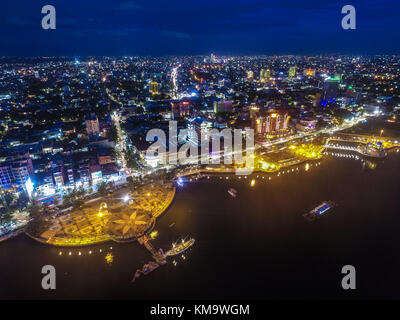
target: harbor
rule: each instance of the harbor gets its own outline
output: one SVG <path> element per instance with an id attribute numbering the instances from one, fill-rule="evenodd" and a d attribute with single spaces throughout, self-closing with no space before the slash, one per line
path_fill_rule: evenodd
<path id="1" fill-rule="evenodd" d="M 165 253 L 162 249 L 156 250 L 150 242 L 149 236 L 144 236 L 138 239 L 139 243 L 145 246 L 146 248 L 151 254 L 154 260 L 147 263 L 140 269 L 137 269 L 131 281 L 133 283 L 142 275 L 147 275 L 161 266 L 167 264 L 167 258 L 182 254 L 187 250 L 192 247 L 195 241 L 192 237 L 188 240 L 183 239 L 177 243 L 173 243 L 171 249 Z M 176 261 L 174 259 L 173 264 L 176 265 Z"/>
<path id="2" fill-rule="evenodd" d="M 256 173 L 248 177 L 215 175 L 191 181 L 186 180 L 183 187 L 177 188 L 175 199 L 166 212 L 157 219 L 158 237 L 149 241 L 156 252 L 161 248 L 166 251 L 172 248 L 172 244 L 188 235 L 196 240 L 195 244 L 181 255 L 169 258 L 167 263 L 144 275 L 153 266 L 144 266 L 154 259 L 151 252 L 138 242 L 122 243 L 111 242 L 84 247 L 55 247 L 41 244 L 23 235 L 2 243 L 1 259 L 8 262 L 0 265 L 0 272 L 4 272 L 8 264 L 14 266 L 0 284 L 10 298 L 40 298 L 49 296 L 62 299 L 85 297 L 131 299 L 192 299 L 208 296 L 219 298 L 258 298 L 253 288 L 268 283 L 270 290 L 264 290 L 263 297 L 271 298 L 343 298 L 345 293 L 337 289 L 337 275 L 344 263 L 356 263 L 367 275 L 381 268 L 386 269 L 379 282 L 370 281 L 368 287 L 357 290 L 357 297 L 370 298 L 384 298 L 395 295 L 400 284 L 396 277 L 400 264 L 389 258 L 399 250 L 393 243 L 400 241 L 396 225 L 400 224 L 398 211 L 389 209 L 382 212 L 382 204 L 395 204 L 397 200 L 395 192 L 400 186 L 397 168 L 400 156 L 396 151 L 389 151 L 386 160 L 377 162 L 373 170 L 365 168 L 362 157 L 350 157 L 353 153 L 343 150 L 336 150 L 342 157 L 327 155 L 319 162 L 310 163 L 307 172 L 305 164 L 276 173 L 263 175 Z M 45 292 L 37 285 L 41 278 L 40 271 L 32 275 L 25 270 L 40 270 L 44 262 L 57 267 L 57 286 L 64 288 L 50 293 Z M 321 218 L 311 223 L 301 215 L 321 204 L 325 200 L 332 200 L 340 205 L 322 214 Z M 132 285 L 131 281 L 138 269 L 144 272 Z M 235 199 L 226 192 L 231 188 L 237 190 L 238 195 Z M 106 263 L 105 256 L 111 252 L 114 258 L 112 264 Z M 385 293 L 379 289 L 382 280 L 386 285 Z M 253 206 L 248 206 L 248 198 L 253 198 Z M 248 273 L 249 262 L 253 270 Z M 255 186 L 249 185 L 254 178 Z M 238 276 L 242 280 L 238 287 Z M 105 284 L 110 290 L 103 290 Z"/>

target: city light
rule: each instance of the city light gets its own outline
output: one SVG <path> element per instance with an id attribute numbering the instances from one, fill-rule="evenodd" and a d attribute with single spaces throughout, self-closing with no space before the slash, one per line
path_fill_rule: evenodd
<path id="1" fill-rule="evenodd" d="M 151 238 L 154 239 L 158 236 L 158 231 L 154 230 L 156 231 L 151 232 L 150 235 Z"/>
<path id="2" fill-rule="evenodd" d="M 112 253 L 107 253 L 105 257 L 106 263 L 109 264 L 113 263 L 114 259 L 114 255 L 113 257 Z"/>
<path id="3" fill-rule="evenodd" d="M 155 293 L 173 299 L 177 288 L 185 288 L 185 297 L 206 296 L 241 297 L 244 291 L 256 299 L 272 295 L 258 288 L 269 286 L 280 295 L 293 288 L 287 295 L 310 296 L 309 292 L 300 294 L 310 275 L 301 271 L 330 267 L 318 275 L 318 297 L 341 295 L 330 282 L 338 280 L 336 288 L 340 288 L 341 262 L 373 272 L 371 261 L 378 260 L 389 240 L 398 243 L 396 228 L 387 227 L 398 207 L 395 194 L 400 146 L 400 88 L 399 55 L 359 55 L 333 54 L 301 55 L 302 46 L 325 45 L 317 33 L 309 37 L 312 41 L 296 41 L 298 55 L 269 54 L 251 55 L 179 55 L 141 56 L 132 54 L 148 51 L 138 47 L 161 39 L 159 48 L 191 49 L 192 32 L 164 31 L 158 34 L 153 27 L 143 30 L 143 39 L 154 33 L 147 41 L 134 41 L 139 50 L 122 50 L 133 55 L 121 56 L 119 44 L 130 46 L 121 32 L 107 32 L 103 45 L 116 51 L 113 57 L 104 56 L 93 46 L 80 48 L 67 39 L 68 50 L 82 56 L 79 60 L 57 47 L 60 57 L 7 57 L 0 57 L 0 143 L 0 242 L 9 242 L 4 246 L 5 278 L 22 280 L 5 284 L 4 295 L 21 296 L 38 293 L 38 297 L 82 297 L 81 287 L 91 297 L 113 295 L 141 300 Z M 54 265 L 61 280 L 54 296 L 41 292 L 36 252 L 42 258 L 39 265 Z M 169 4 L 157 4 L 159 8 L 149 14 L 147 6 L 141 6 L 136 13 L 163 26 Z M 223 14 L 206 28 L 208 32 L 233 15 L 222 10 Z M 136 6 L 127 3 L 109 9 L 122 14 Z M 173 20 L 183 26 L 191 19 L 179 11 Z M 215 42 L 202 41 L 198 46 L 205 53 Z M 370 255 L 360 254 L 356 248 L 370 248 Z M 8 241 L 22 234 L 30 240 Z M 386 43 L 381 33 L 382 42 L 371 37 L 371 44 Z M 17 37 L 13 44 L 31 45 Z M 371 281 L 370 293 L 380 294 Z M 259 43 L 268 44 L 258 31 Z M 356 44 L 359 33 L 350 32 Z M 63 289 L 63 278 L 72 284 Z M 110 35 L 120 37 L 119 41 L 110 41 Z M 197 15 L 204 18 L 207 7 Z M 293 43 L 281 40 L 285 48 Z M 376 51 L 388 51 L 378 45 Z M 351 246 L 343 253 L 343 244 Z M 261 272 L 267 268 L 275 274 Z M 349 251 L 355 256 L 348 261 Z M 360 297 L 365 292 L 359 285 Z M 38 280 L 34 287 L 30 278 Z"/>
<path id="4" fill-rule="evenodd" d="M 31 200 L 32 197 L 32 193 L 34 189 L 34 184 L 31 179 L 30 176 L 27 181 L 25 183 L 25 187 L 27 191 L 28 195 Z"/>

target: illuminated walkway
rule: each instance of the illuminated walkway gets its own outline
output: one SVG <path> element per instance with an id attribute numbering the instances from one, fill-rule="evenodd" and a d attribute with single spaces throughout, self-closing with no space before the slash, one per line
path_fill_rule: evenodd
<path id="1" fill-rule="evenodd" d="M 123 241 L 134 240 L 144 234 L 154 226 L 156 218 L 165 212 L 174 199 L 175 193 L 175 187 L 171 184 L 154 183 L 143 186 L 131 194 L 128 189 L 124 188 L 98 200 L 90 203 L 85 203 L 82 208 L 56 218 L 52 220 L 52 224 L 50 228 L 42 234 L 40 238 L 34 238 L 38 241 L 49 244 L 59 246 L 79 246 L 90 245 L 112 240 L 117 241 Z"/>

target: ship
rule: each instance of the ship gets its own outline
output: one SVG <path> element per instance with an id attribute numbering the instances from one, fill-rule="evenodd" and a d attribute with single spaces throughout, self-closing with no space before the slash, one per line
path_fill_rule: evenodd
<path id="1" fill-rule="evenodd" d="M 184 238 L 180 243 L 176 244 L 174 242 L 172 249 L 165 253 L 167 254 L 164 255 L 169 256 L 174 256 L 180 254 L 184 252 L 188 249 L 195 243 L 195 239 L 192 238 L 188 240 L 186 242 Z"/>
<path id="2" fill-rule="evenodd" d="M 320 217 L 329 210 L 337 206 L 337 204 L 331 201 L 325 201 L 323 202 L 312 210 L 310 212 L 303 214 L 303 217 L 310 221 L 312 221 Z"/>
<path id="3" fill-rule="evenodd" d="M 228 191 L 228 192 L 232 197 L 236 197 L 237 195 L 237 190 L 236 190 L 232 188 L 231 187 Z"/>
<path id="4" fill-rule="evenodd" d="M 142 268 L 143 269 L 137 269 L 137 270 L 131 281 L 133 283 L 135 282 L 137 278 L 138 278 L 142 275 L 147 275 L 159 267 L 161 265 L 153 261 L 148 262 L 150 263 L 145 264 Z"/>

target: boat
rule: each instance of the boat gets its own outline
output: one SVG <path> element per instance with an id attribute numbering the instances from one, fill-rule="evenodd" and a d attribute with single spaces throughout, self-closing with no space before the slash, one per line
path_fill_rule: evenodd
<path id="1" fill-rule="evenodd" d="M 174 242 L 172 249 L 167 252 L 166 251 L 166 256 L 174 256 L 180 254 L 184 252 L 188 249 L 195 243 L 195 239 L 192 238 L 186 241 L 185 240 L 184 238 L 180 243 L 176 244 Z"/>
<path id="2" fill-rule="evenodd" d="M 236 197 L 237 195 L 237 190 L 236 190 L 232 188 L 231 187 L 228 191 L 228 192 L 232 197 Z"/>
<path id="3" fill-rule="evenodd" d="M 147 275 L 156 269 L 161 265 L 153 261 L 148 262 L 150 263 L 145 264 L 142 268 L 143 269 L 137 269 L 133 278 L 131 281 L 133 283 L 138 278 L 142 275 Z"/>
<path id="4" fill-rule="evenodd" d="M 310 221 L 312 221 L 320 217 L 329 210 L 337 206 L 337 204 L 331 201 L 325 201 L 323 202 L 312 210 L 310 212 L 303 214 L 303 217 Z"/>
<path id="5" fill-rule="evenodd" d="M 150 263 L 145 264 L 142 268 L 143 269 L 137 269 L 133 278 L 132 278 L 131 282 L 134 283 L 136 279 L 140 277 L 142 275 L 147 275 L 156 269 L 160 266 L 159 264 L 153 261 L 148 262 Z"/>
<path id="6" fill-rule="evenodd" d="M 170 228 L 174 226 L 175 224 L 175 222 L 174 222 L 170 224 L 169 227 Z"/>

